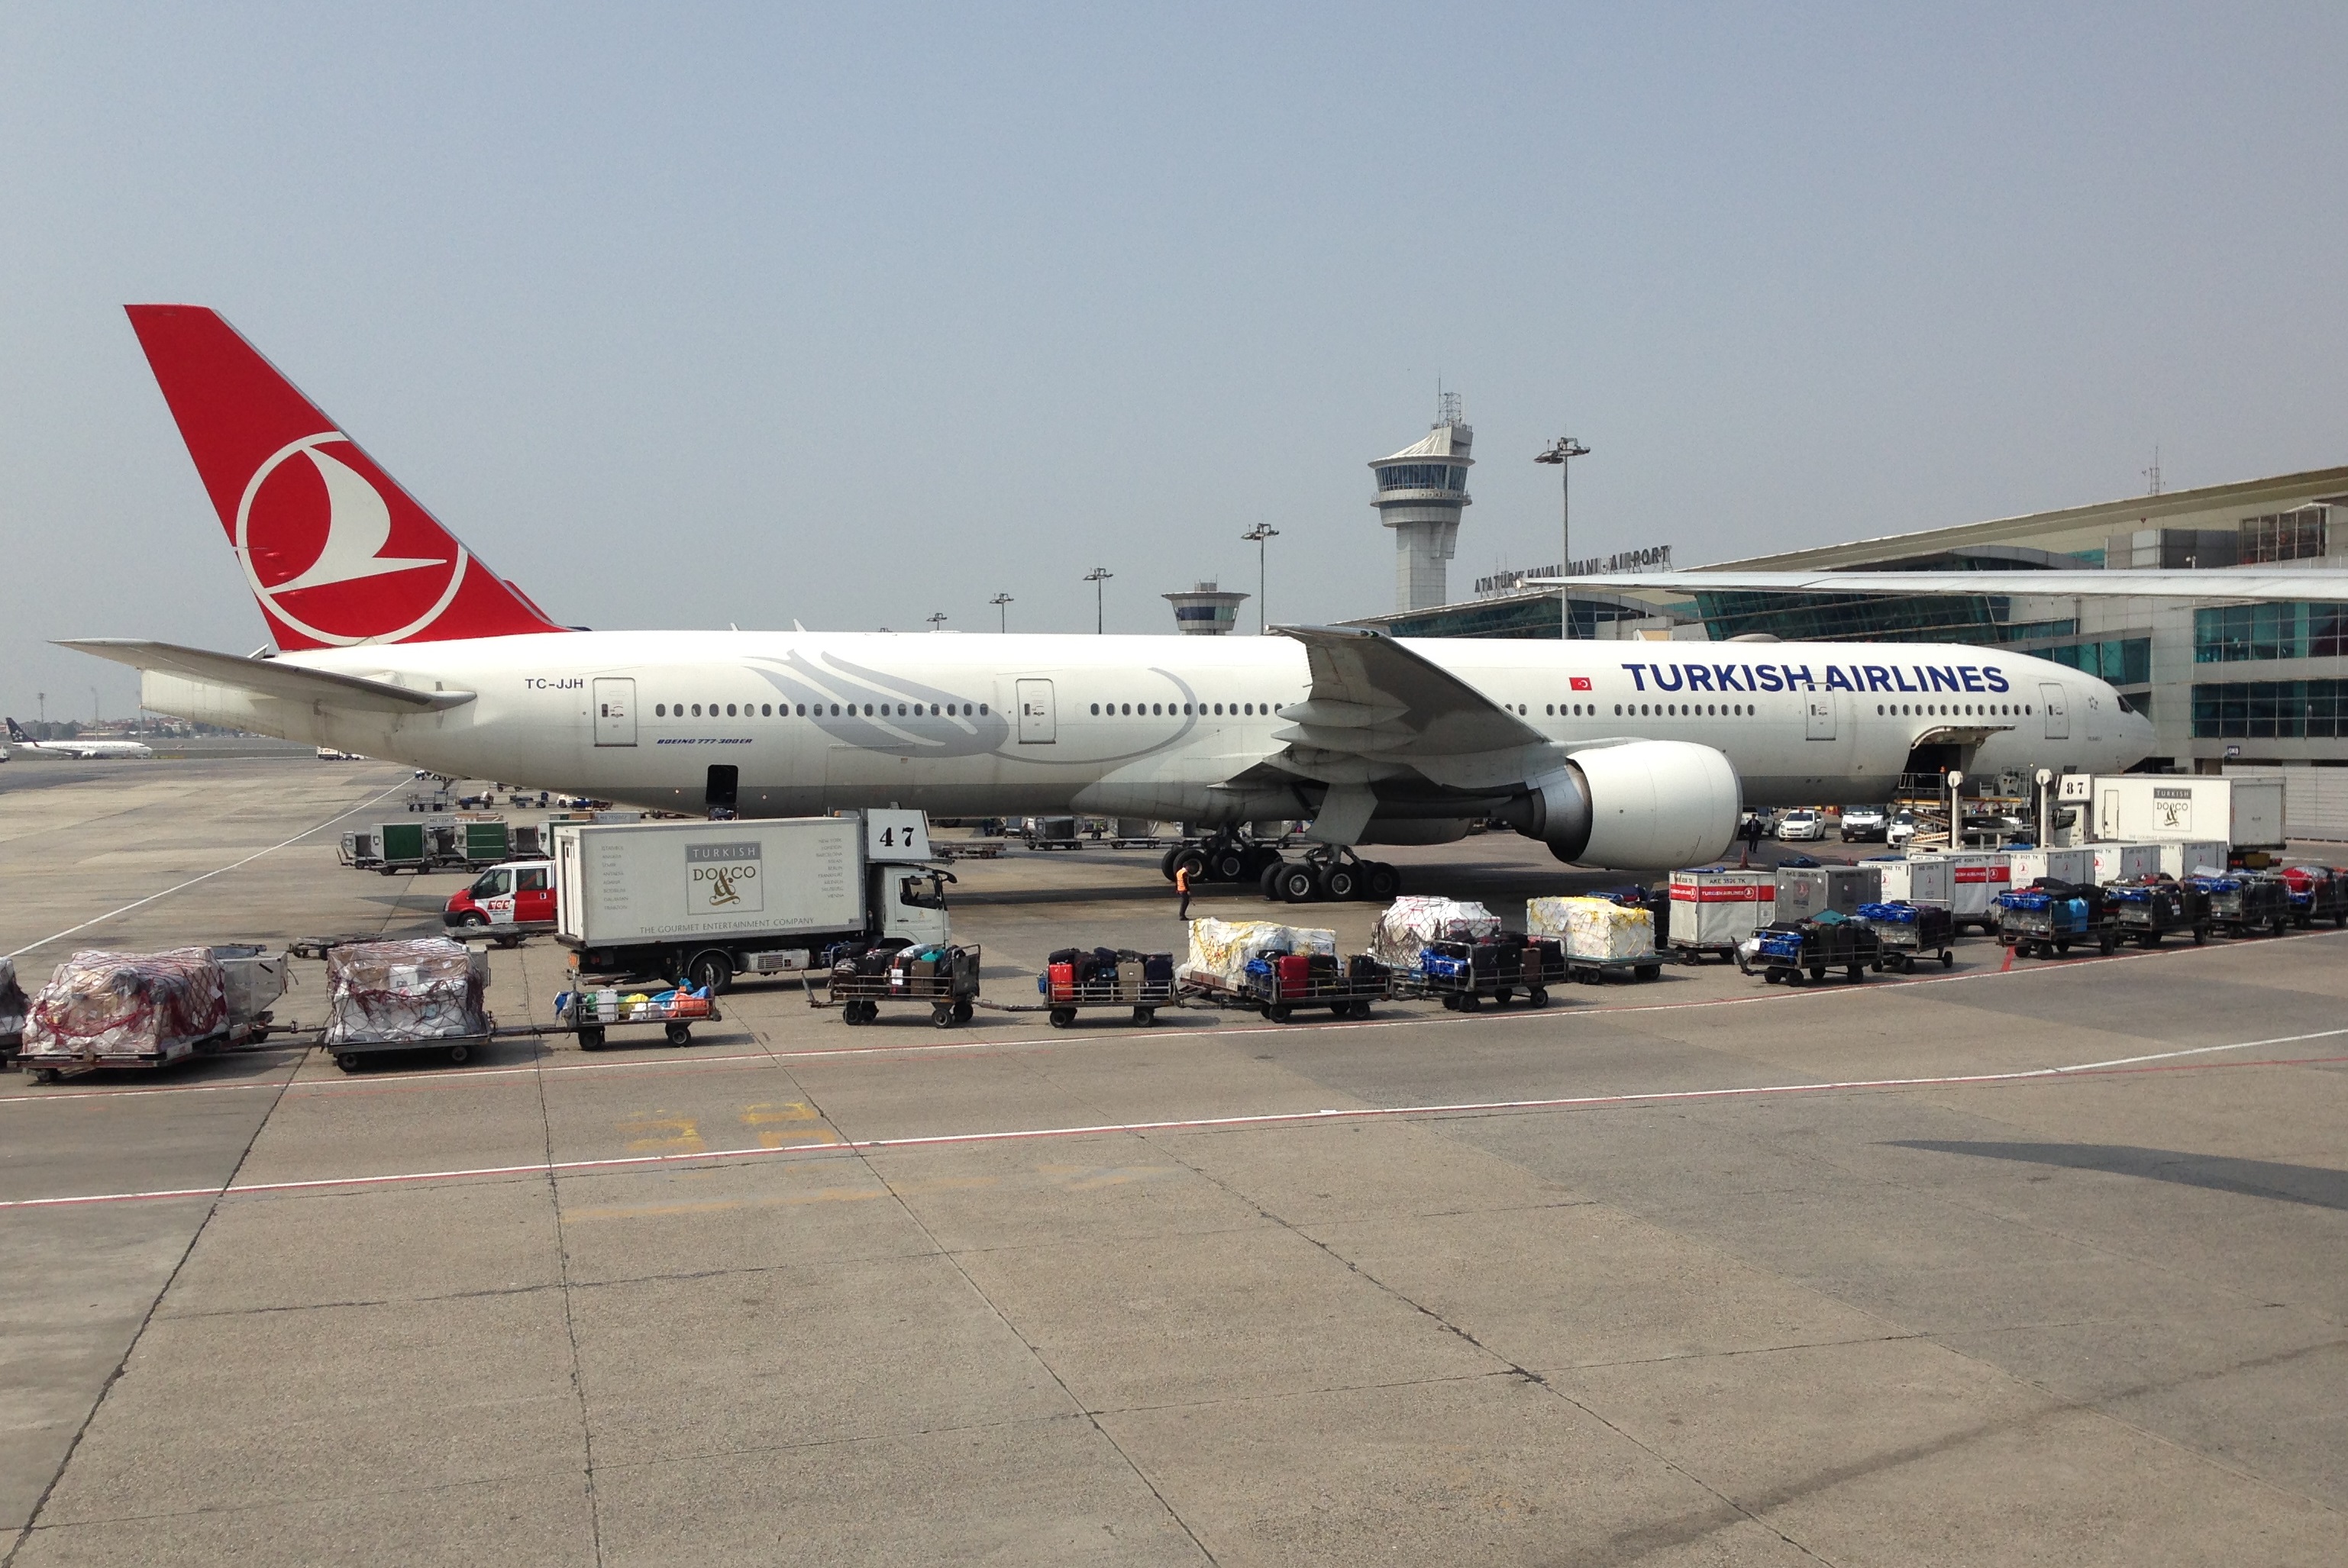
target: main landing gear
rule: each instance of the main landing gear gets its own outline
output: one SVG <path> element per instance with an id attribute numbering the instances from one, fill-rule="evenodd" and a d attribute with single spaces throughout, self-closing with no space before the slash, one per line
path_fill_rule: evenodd
<path id="1" fill-rule="evenodd" d="M 1193 889 L 1214 884 L 1255 883 L 1268 900 L 1293 903 L 1391 899 L 1400 889 L 1400 873 L 1390 864 L 1362 860 L 1349 848 L 1316 845 L 1297 861 L 1285 860 L 1274 846 L 1225 833 L 1169 850 L 1161 859 L 1161 872 L 1170 881 L 1179 868 L 1187 866 Z"/>

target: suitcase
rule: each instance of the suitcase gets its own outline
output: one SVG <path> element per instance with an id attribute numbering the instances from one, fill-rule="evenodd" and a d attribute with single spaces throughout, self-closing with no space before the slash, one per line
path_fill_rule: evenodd
<path id="1" fill-rule="evenodd" d="M 1173 958 L 1170 952 L 1145 955 L 1142 961 L 1145 986 L 1154 991 L 1169 990 L 1173 982 Z"/>
<path id="2" fill-rule="evenodd" d="M 1282 957 L 1277 963 L 1278 979 L 1283 994 L 1296 994 L 1311 989 L 1311 959 L 1309 955 L 1292 954 Z"/>
<path id="3" fill-rule="evenodd" d="M 1138 1001 L 1140 998 L 1144 982 L 1143 964 L 1137 961 L 1120 961 L 1115 968 L 1117 999 L 1128 1001 Z"/>
<path id="4" fill-rule="evenodd" d="M 1053 961 L 1048 968 L 1051 998 L 1055 1000 L 1073 1000 L 1076 984 L 1073 961 Z"/>

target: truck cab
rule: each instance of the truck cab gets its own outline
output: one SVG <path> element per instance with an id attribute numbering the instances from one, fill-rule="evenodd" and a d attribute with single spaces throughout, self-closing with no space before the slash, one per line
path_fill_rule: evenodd
<path id="1" fill-rule="evenodd" d="M 870 867 L 876 885 L 873 904 L 880 916 L 879 935 L 884 939 L 901 939 L 914 946 L 934 946 L 948 941 L 950 934 L 944 887 L 957 880 L 952 872 L 941 867 L 880 864 Z"/>
<path id="2" fill-rule="evenodd" d="M 484 870 L 469 886 L 450 896 L 443 911 L 444 925 L 452 927 L 551 928 L 557 917 L 552 862 L 541 859 L 503 863 Z"/>

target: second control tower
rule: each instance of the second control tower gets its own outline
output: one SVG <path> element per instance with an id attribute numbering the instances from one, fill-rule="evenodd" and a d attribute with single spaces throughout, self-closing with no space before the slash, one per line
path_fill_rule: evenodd
<path id="1" fill-rule="evenodd" d="M 1403 611 L 1431 608 L 1447 602 L 1447 562 L 1453 557 L 1462 512 L 1470 500 L 1466 488 L 1473 430 L 1464 422 L 1460 395 L 1444 392 L 1439 398 L 1437 421 L 1425 439 L 1370 465 L 1376 477 L 1375 506 L 1384 526 L 1396 530 L 1396 610 Z"/>

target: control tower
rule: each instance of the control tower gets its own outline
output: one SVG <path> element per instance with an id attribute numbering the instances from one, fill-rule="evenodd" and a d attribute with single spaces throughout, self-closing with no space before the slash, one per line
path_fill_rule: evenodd
<path id="1" fill-rule="evenodd" d="M 1374 504 L 1384 526 L 1396 530 L 1396 610 L 1407 612 L 1447 603 L 1447 562 L 1453 558 L 1462 511 L 1471 502 L 1466 488 L 1473 430 L 1464 422 L 1459 394 L 1440 394 L 1437 420 L 1424 440 L 1370 464 L 1377 479 Z"/>
<path id="2" fill-rule="evenodd" d="M 1220 589 L 1217 582 L 1201 580 L 1192 589 L 1162 595 L 1171 603 L 1178 630 L 1187 635 L 1227 635 L 1235 626 L 1239 605 L 1250 596 L 1245 593 Z"/>

